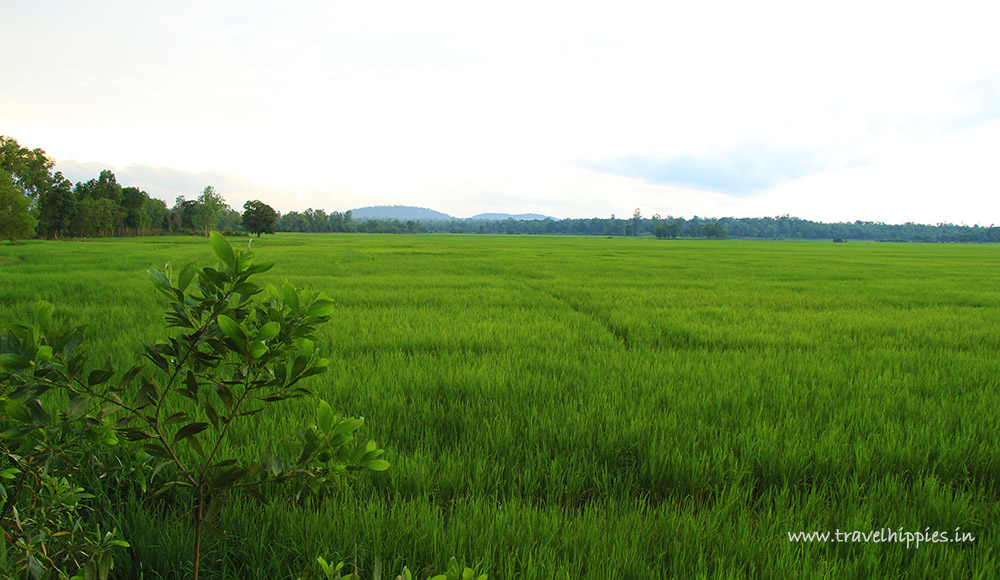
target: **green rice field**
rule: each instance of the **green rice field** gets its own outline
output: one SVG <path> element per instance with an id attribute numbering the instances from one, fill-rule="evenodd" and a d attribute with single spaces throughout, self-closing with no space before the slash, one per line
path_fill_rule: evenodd
<path id="1" fill-rule="evenodd" d="M 441 569 L 452 555 L 497 580 L 704 578 L 998 578 L 1000 570 L 1000 245 L 663 240 L 636 238 L 416 235 L 278 235 L 252 242 L 258 260 L 277 262 L 260 280 L 324 290 L 339 306 L 319 345 L 333 365 L 307 384 L 343 414 L 365 417 L 364 433 L 385 448 L 390 470 L 367 474 L 322 499 L 281 494 L 267 506 L 236 496 L 216 521 L 231 539 L 203 547 L 202 578 L 292 578 L 317 557 L 355 562 L 369 574 L 377 557 L 386 571 Z M 140 360 L 141 346 L 165 335 L 162 298 L 144 273 L 165 263 L 215 262 L 205 238 L 156 237 L 0 245 L 0 323 L 24 320 L 30 301 L 40 298 L 56 303 L 57 314 L 89 327 L 87 347 L 95 366 L 109 359 L 119 371 Z M 191 530 L 178 518 L 182 508 L 135 492 L 122 492 L 96 516 L 133 545 L 116 556 L 115 577 L 152 579 L 189 577 Z M 250 423 L 236 425 L 228 444 L 238 453 L 259 454 L 270 441 L 314 419 L 315 402 L 305 399 L 274 404 Z M 906 540 L 790 541 L 789 532 L 923 534 L 960 540 L 907 546 Z"/>

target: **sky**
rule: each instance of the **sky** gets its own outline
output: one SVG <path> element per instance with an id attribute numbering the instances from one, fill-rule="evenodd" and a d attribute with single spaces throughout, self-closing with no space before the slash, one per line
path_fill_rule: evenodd
<path id="1" fill-rule="evenodd" d="M 368 205 L 415 205 L 465 217 L 484 212 L 537 213 L 563 218 L 630 216 L 636 207 L 646 216 L 752 217 L 790 215 L 812 220 L 1000 224 L 1000 38 L 996 2 L 760 1 L 470 2 L 466 1 L 82 2 L 0 0 L 0 37 L 5 40 L 0 69 L 0 133 L 45 151 L 69 179 L 83 182 L 110 167 L 122 185 L 135 185 L 172 204 L 178 195 L 194 198 L 210 184 L 237 210 L 249 199 L 260 199 L 283 213 L 313 207 L 335 212 Z"/>

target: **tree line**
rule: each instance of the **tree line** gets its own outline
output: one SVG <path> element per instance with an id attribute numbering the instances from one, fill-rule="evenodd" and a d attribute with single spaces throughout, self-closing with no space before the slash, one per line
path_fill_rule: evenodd
<path id="1" fill-rule="evenodd" d="M 211 185 L 191 200 L 179 195 L 172 207 L 139 188 L 119 185 L 112 171 L 104 170 L 94 179 L 73 184 L 58 171 L 53 172 L 54 162 L 40 149 L 23 148 L 12 138 L 0 136 L 0 238 L 15 240 L 36 237 L 48 239 L 196 233 L 207 236 L 212 229 L 228 232 L 272 233 L 280 232 L 381 233 L 552 234 L 675 238 L 812 239 L 1000 243 L 1000 228 L 941 223 L 934 225 L 908 223 L 897 225 L 868 221 L 833 223 L 816 222 L 786 215 L 760 218 L 644 217 L 638 208 L 628 217 L 527 220 L 509 218 L 501 220 L 450 219 L 442 220 L 353 219 L 351 210 L 342 212 L 311 208 L 281 214 L 260 200 L 247 201 L 242 212 L 232 209 Z"/>
<path id="2" fill-rule="evenodd" d="M 606 218 L 519 220 L 511 218 L 500 220 L 409 220 L 383 219 L 351 220 L 351 211 L 327 214 L 322 210 L 309 209 L 302 213 L 293 212 L 280 216 L 276 231 L 297 232 L 423 233 L 546 235 L 641 236 L 669 239 L 688 238 L 719 239 L 736 238 L 740 239 L 815 240 L 821 239 L 924 242 L 1000 243 L 1000 226 L 971 226 L 942 223 L 931 225 L 908 223 L 897 225 L 874 221 L 862 221 L 834 223 L 817 222 L 789 216 L 754 218 L 704 218 L 696 216 L 690 218 L 654 215 L 650 219 L 641 216 L 624 219 L 613 216 Z"/>
<path id="3" fill-rule="evenodd" d="M 155 235 L 169 233 L 198 233 L 206 236 L 213 230 L 272 233 L 279 214 L 261 201 L 246 202 L 243 213 L 234 210 L 212 186 L 207 186 L 194 200 L 179 196 L 172 207 L 138 188 L 119 184 L 112 170 L 102 170 L 97 178 L 74 184 L 57 171 L 53 172 L 54 161 L 46 156 L 43 150 L 23 148 L 12 138 L 0 136 L 0 237 L 14 241 L 35 236 L 48 239 Z"/>

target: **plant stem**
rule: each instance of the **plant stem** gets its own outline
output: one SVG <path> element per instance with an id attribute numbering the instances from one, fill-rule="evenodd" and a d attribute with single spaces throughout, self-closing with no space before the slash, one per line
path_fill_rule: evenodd
<path id="1" fill-rule="evenodd" d="M 202 529 L 203 525 L 202 518 L 202 514 L 204 499 L 203 488 L 199 485 L 197 489 L 198 496 L 195 511 L 195 538 L 194 543 L 193 580 L 198 580 L 200 565 L 200 548 Z"/>

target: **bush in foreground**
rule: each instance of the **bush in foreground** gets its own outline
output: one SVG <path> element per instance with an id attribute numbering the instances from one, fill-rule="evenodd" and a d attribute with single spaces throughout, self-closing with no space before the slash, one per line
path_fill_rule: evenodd
<path id="1" fill-rule="evenodd" d="M 311 394 L 299 381 L 324 372 L 329 361 L 319 356 L 315 343 L 315 330 L 333 314 L 333 303 L 323 296 L 285 284 L 282 289 L 258 287 L 251 279 L 274 264 L 255 264 L 250 250 L 236 251 L 222 235 L 212 231 L 210 244 L 221 263 L 217 268 L 186 265 L 174 276 L 170 267 L 149 273 L 154 285 L 168 299 L 167 324 L 174 334 L 144 348 L 146 362 L 133 365 L 118 378 L 110 366 L 89 370 L 81 345 L 85 328 L 52 324 L 53 305 L 41 301 L 34 305 L 31 324 L 11 325 L 0 336 L 0 377 L 4 432 L 0 475 L 8 484 L 0 489 L 0 523 L 10 538 L 0 560 L 1 570 L 31 578 L 107 577 L 113 563 L 111 548 L 128 546 L 111 532 L 91 542 L 72 543 L 53 552 L 53 546 L 86 537 L 87 527 L 80 514 L 82 500 L 92 497 L 72 482 L 84 467 L 114 472 L 114 478 L 137 478 L 144 490 L 153 481 L 156 495 L 175 490 L 187 491 L 191 497 L 193 578 L 199 578 L 202 532 L 225 537 L 212 523 L 231 493 L 244 493 L 265 502 L 276 484 L 297 480 L 316 491 L 353 471 L 388 469 L 375 442 L 355 438 L 363 419 L 338 417 L 324 400 L 316 405 L 316 422 L 286 440 L 274 442 L 265 456 L 249 461 L 224 456 L 224 441 L 233 423 L 254 416 L 270 404 Z M 68 404 L 56 413 L 46 408 L 46 392 L 64 393 Z M 133 456 L 116 449 L 119 435 L 141 446 Z"/>

